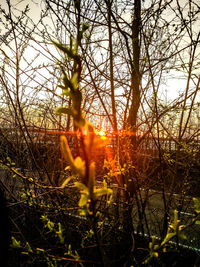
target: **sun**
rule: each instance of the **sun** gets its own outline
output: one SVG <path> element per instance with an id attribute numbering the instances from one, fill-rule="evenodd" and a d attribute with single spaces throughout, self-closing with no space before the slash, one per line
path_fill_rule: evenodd
<path id="1" fill-rule="evenodd" d="M 103 136 L 107 135 L 106 134 L 104 130 L 100 130 L 98 133 L 98 135 Z"/>
<path id="2" fill-rule="evenodd" d="M 101 129 L 102 130 L 99 130 L 95 129 L 95 132 L 97 136 L 100 136 L 98 137 L 102 140 L 107 140 L 106 133 L 105 131 Z"/>

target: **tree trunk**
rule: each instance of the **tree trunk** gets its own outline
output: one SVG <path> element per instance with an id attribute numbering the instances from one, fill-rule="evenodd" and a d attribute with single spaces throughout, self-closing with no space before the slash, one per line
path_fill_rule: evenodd
<path id="1" fill-rule="evenodd" d="M 140 104 L 140 88 L 141 76 L 139 68 L 140 50 L 139 36 L 140 32 L 141 18 L 141 0 L 135 0 L 134 3 L 134 15 L 132 25 L 132 39 L 133 59 L 131 65 L 132 72 L 131 73 L 131 82 L 132 100 L 127 121 L 128 122 L 128 126 L 131 136 L 132 150 L 135 150 L 137 145 L 136 141 L 137 125 L 137 119 L 138 111 Z"/>
<path id="2" fill-rule="evenodd" d="M 113 58 L 113 50 L 112 37 L 112 33 L 111 16 L 111 11 L 112 13 L 111 7 L 112 5 L 112 1 L 108 0 L 107 2 L 108 18 L 108 24 L 109 42 L 109 49 L 110 67 L 110 84 L 111 94 L 112 112 L 112 116 L 114 132 L 117 134 L 117 124 L 116 111 L 115 100 L 114 83 L 114 79 Z"/>

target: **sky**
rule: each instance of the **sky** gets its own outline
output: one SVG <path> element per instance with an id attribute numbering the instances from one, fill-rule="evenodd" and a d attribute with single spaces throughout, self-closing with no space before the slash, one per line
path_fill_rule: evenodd
<path id="1" fill-rule="evenodd" d="M 166 75 L 165 81 L 166 82 L 161 85 L 162 97 L 168 102 L 173 101 L 173 99 L 177 98 L 181 93 L 185 91 L 186 85 L 186 80 L 185 80 L 180 72 L 173 70 Z M 15 5 L 16 10 L 15 11 L 17 15 L 17 9 L 22 10 L 28 3 L 30 10 L 28 14 L 29 14 L 32 20 L 36 23 L 39 21 L 40 17 L 40 12 L 44 7 L 40 0 L 11 0 L 11 4 Z M 25 58 L 29 57 L 29 63 L 36 55 L 35 48 L 37 48 L 39 52 L 41 48 L 35 44 L 32 43 L 33 48 L 29 46 L 26 50 L 24 56 Z M 46 72 L 45 69 L 41 69 L 40 71 L 41 77 L 39 78 L 43 79 L 48 78 L 49 73 Z M 7 7 L 6 0 L 1 0 L 1 6 L 6 9 L 7 9 Z M 40 54 L 40 62 L 46 62 L 46 57 Z M 28 67 L 26 62 L 22 60 L 21 65 L 23 69 Z M 126 14 L 128 15 L 123 18 L 130 22 L 130 14 Z M 199 28 L 197 26 L 197 22 L 194 26 L 195 31 L 199 31 Z M 196 72 L 196 76 L 200 75 L 200 72 L 197 68 Z M 55 50 L 49 46 L 48 49 L 52 50 L 55 54 Z M 3 49 L 7 52 L 8 50 L 5 46 Z M 186 0 L 182 0 L 181 2 L 183 5 Z M 168 12 L 166 15 L 170 18 L 170 14 Z M 1 30 L 1 35 L 4 33 L 2 28 Z M 198 51 L 200 52 L 200 47 L 197 47 Z M 145 1 L 146 5 L 150 1 Z"/>

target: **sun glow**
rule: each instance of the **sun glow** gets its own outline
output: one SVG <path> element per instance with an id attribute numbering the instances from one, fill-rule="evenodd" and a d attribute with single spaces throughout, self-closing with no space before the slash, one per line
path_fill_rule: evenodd
<path id="1" fill-rule="evenodd" d="M 101 136 L 105 136 L 106 134 L 104 130 L 101 130 L 97 133 Z"/>
<path id="2" fill-rule="evenodd" d="M 100 130 L 95 132 L 97 133 L 95 134 L 99 135 L 101 140 L 106 140 L 107 139 L 106 134 L 104 130 Z"/>

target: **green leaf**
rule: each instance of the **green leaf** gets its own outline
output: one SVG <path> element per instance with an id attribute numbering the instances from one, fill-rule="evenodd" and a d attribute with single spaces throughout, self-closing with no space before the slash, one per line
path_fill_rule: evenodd
<path id="1" fill-rule="evenodd" d="M 83 34 L 85 31 L 89 29 L 89 25 L 88 24 L 83 22 L 82 25 L 82 30 Z"/>
<path id="2" fill-rule="evenodd" d="M 62 183 L 61 188 L 64 188 L 70 181 L 73 177 L 74 176 L 69 176 L 71 177 L 66 178 L 64 182 Z"/>
<path id="3" fill-rule="evenodd" d="M 74 160 L 69 147 L 68 142 L 65 136 L 61 136 L 60 138 L 61 142 L 61 149 L 65 159 L 70 165 L 73 172 L 76 173 L 82 177 L 85 175 L 85 162 L 79 157 L 78 157 Z"/>
<path id="4" fill-rule="evenodd" d="M 174 210 L 174 224 L 177 225 L 179 221 L 178 220 L 178 211 L 176 210 Z"/>
<path id="5" fill-rule="evenodd" d="M 95 162 L 92 162 L 89 167 L 89 181 L 88 185 L 90 193 L 92 193 L 95 185 Z"/>
<path id="6" fill-rule="evenodd" d="M 74 59 L 78 58 L 77 57 L 77 55 L 73 53 L 73 50 L 69 48 L 62 44 L 55 41 L 52 41 L 53 43 L 56 47 L 57 48 L 66 54 L 67 54 L 68 57 Z"/>
<path id="7" fill-rule="evenodd" d="M 66 114 L 74 116 L 72 115 L 74 115 L 73 111 L 69 108 L 64 107 L 60 106 L 62 107 L 58 107 L 55 111 L 56 114 Z"/>
<path id="8" fill-rule="evenodd" d="M 32 248 L 31 248 L 29 243 L 27 241 L 26 244 L 25 249 L 29 252 L 33 253 L 33 252 Z"/>
<path id="9" fill-rule="evenodd" d="M 71 153 L 71 151 L 68 144 L 67 138 L 65 136 L 61 136 L 60 139 L 61 148 L 63 155 L 65 159 L 70 165 L 73 171 L 75 171 L 74 166 L 74 161 L 73 157 Z"/>
<path id="10" fill-rule="evenodd" d="M 71 170 L 71 168 L 72 167 L 68 166 L 67 167 L 66 166 L 64 170 L 66 170 L 64 171 Z"/>
<path id="11" fill-rule="evenodd" d="M 69 88 L 70 88 L 72 92 L 73 92 L 75 88 L 74 87 L 72 83 L 68 78 L 64 70 L 63 71 L 63 75 L 64 73 L 63 80 L 64 86 L 66 90 Z"/>
<path id="12" fill-rule="evenodd" d="M 153 252 L 152 255 L 152 257 L 158 258 L 158 252 Z"/>
<path id="13" fill-rule="evenodd" d="M 65 86 L 59 84 L 58 86 L 57 84 L 57 87 L 62 89 L 63 90 L 67 89 L 66 88 Z"/>
<path id="14" fill-rule="evenodd" d="M 194 205 L 195 207 L 195 211 L 198 213 L 200 213 L 200 202 L 198 198 L 193 198 Z"/>
<path id="15" fill-rule="evenodd" d="M 12 240 L 12 244 L 13 248 L 21 248 L 21 245 L 19 240 L 18 242 L 15 238 L 15 237 L 12 236 L 11 238 Z"/>
<path id="16" fill-rule="evenodd" d="M 95 197 L 97 198 L 103 195 L 111 194 L 112 192 L 112 190 L 108 188 L 99 188 L 101 189 L 97 189 L 95 193 Z"/>
<path id="17" fill-rule="evenodd" d="M 36 248 L 37 253 L 39 254 L 40 253 L 44 253 L 46 251 L 44 249 L 40 248 Z"/>
<path id="18" fill-rule="evenodd" d="M 80 157 L 76 157 L 74 161 L 74 165 L 77 169 L 78 170 L 82 172 L 84 172 L 85 168 L 85 161 L 83 161 Z"/>
<path id="19" fill-rule="evenodd" d="M 85 174 L 85 161 L 83 161 L 80 157 L 76 157 L 74 161 L 73 160 L 73 164 L 72 168 L 73 166 L 73 171 L 79 175 L 81 177 L 83 177 Z"/>
<path id="20" fill-rule="evenodd" d="M 58 236 L 60 240 L 60 243 L 63 244 L 64 244 L 64 237 L 63 237 L 61 224 L 59 221 L 58 226 L 58 231 L 56 231 L 56 233 Z"/>
<path id="21" fill-rule="evenodd" d="M 162 246 L 168 242 L 170 240 L 177 234 L 175 233 L 168 233 L 165 238 L 161 244 L 161 246 Z"/>
<path id="22" fill-rule="evenodd" d="M 88 213 L 86 209 L 81 209 L 80 208 L 79 213 L 81 216 L 86 216 Z"/>
<path id="23" fill-rule="evenodd" d="M 61 94 L 61 95 L 69 97 L 71 97 L 71 93 L 69 89 L 64 89 L 62 93 Z"/>
<path id="24" fill-rule="evenodd" d="M 78 182 L 75 182 L 74 184 L 77 188 L 83 192 L 88 193 L 88 187 L 82 183 Z"/>
<path id="25" fill-rule="evenodd" d="M 176 210 L 174 210 L 174 218 L 173 222 L 169 224 L 169 227 L 175 231 L 177 231 L 177 226 L 179 225 L 180 221 L 178 218 L 178 211 Z"/>
<path id="26" fill-rule="evenodd" d="M 44 222 L 48 221 L 47 215 L 42 215 L 41 218 L 42 221 Z"/>
<path id="27" fill-rule="evenodd" d="M 48 219 L 46 226 L 46 228 L 47 226 L 49 230 L 51 233 L 54 229 L 55 224 L 49 220 Z"/>
<path id="28" fill-rule="evenodd" d="M 73 86 L 73 90 L 74 88 L 76 90 L 78 87 L 78 74 L 79 73 L 75 72 L 72 77 L 71 81 L 70 81 Z"/>
<path id="29" fill-rule="evenodd" d="M 85 206 L 90 198 L 89 194 L 82 194 L 80 200 L 79 201 L 79 205 L 78 203 L 79 207 L 81 207 Z"/>
<path id="30" fill-rule="evenodd" d="M 83 30 L 79 31 L 79 38 L 82 39 L 83 39 L 83 36 L 85 32 L 89 27 L 89 25 L 85 23 L 82 24 L 82 29 Z"/>

